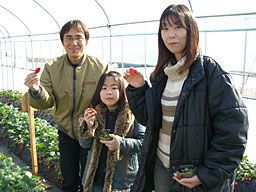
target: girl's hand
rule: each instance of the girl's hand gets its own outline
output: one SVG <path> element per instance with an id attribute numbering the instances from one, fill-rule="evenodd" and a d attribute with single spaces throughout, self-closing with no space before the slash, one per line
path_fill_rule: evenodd
<path id="1" fill-rule="evenodd" d="M 112 140 L 109 141 L 105 140 L 100 140 L 100 142 L 106 145 L 110 151 L 113 151 L 119 149 L 120 144 L 119 139 L 120 141 L 120 136 L 112 134 L 109 134 L 110 137 L 112 137 Z"/>
<path id="2" fill-rule="evenodd" d="M 84 119 L 87 124 L 87 125 L 89 131 L 93 131 L 93 127 L 92 129 L 93 126 L 95 117 L 97 113 L 93 108 L 87 108 L 84 113 Z"/>
<path id="3" fill-rule="evenodd" d="M 124 74 L 124 79 L 132 86 L 136 88 L 141 87 L 145 84 L 145 81 L 143 76 L 140 72 L 133 68 L 131 68 L 127 70 L 126 71 Z"/>
<path id="4" fill-rule="evenodd" d="M 197 175 L 192 176 L 194 177 L 188 178 L 180 178 L 176 176 L 173 177 L 174 181 L 175 180 L 182 185 L 187 187 L 190 188 L 190 189 L 195 187 L 201 184 L 201 183 L 198 177 L 197 176 Z"/>
<path id="5" fill-rule="evenodd" d="M 37 91 L 39 90 L 40 82 L 40 73 L 33 73 L 35 72 L 28 74 L 26 78 L 25 79 L 24 85 L 25 84 L 28 88 L 29 86 L 29 89 L 33 91 Z"/>

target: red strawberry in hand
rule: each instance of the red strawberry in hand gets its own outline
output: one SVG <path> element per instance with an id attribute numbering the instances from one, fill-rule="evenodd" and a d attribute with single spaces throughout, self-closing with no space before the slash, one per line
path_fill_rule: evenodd
<path id="1" fill-rule="evenodd" d="M 129 72 L 132 76 L 133 75 L 136 73 L 135 69 L 131 68 L 130 67 Z"/>
<path id="2" fill-rule="evenodd" d="M 97 113 L 97 111 L 95 109 L 91 108 L 89 110 L 90 115 L 91 114 L 96 115 Z"/>
<path id="3" fill-rule="evenodd" d="M 41 68 L 39 67 L 37 67 L 34 72 L 34 74 L 36 74 L 40 72 Z"/>

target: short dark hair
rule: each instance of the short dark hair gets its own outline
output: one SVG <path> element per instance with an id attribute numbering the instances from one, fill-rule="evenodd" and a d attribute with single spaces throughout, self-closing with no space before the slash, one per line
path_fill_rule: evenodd
<path id="1" fill-rule="evenodd" d="M 197 23 L 194 16 L 193 16 L 191 11 L 184 5 L 178 4 L 180 5 L 171 5 L 166 8 L 163 12 L 160 18 L 158 34 L 158 58 L 156 67 L 152 74 L 154 78 L 160 70 L 161 72 L 161 69 L 165 68 L 168 63 L 175 65 L 177 62 L 174 54 L 171 52 L 169 50 L 165 45 L 162 38 L 161 34 L 162 26 L 163 28 L 163 23 L 167 21 L 168 22 L 177 23 L 187 30 L 187 44 L 185 50 L 185 55 L 186 57 L 185 64 L 181 70 L 180 72 L 184 71 L 186 68 L 190 68 L 190 67 L 193 63 L 198 53 L 199 35 L 199 31 Z"/>
<path id="2" fill-rule="evenodd" d="M 106 77 L 113 77 L 118 84 L 118 88 L 120 93 L 120 95 L 118 103 L 118 109 L 123 109 L 125 106 L 127 102 L 127 98 L 125 89 L 125 85 L 124 80 L 119 72 L 115 71 L 108 71 L 110 72 L 103 73 L 100 77 L 97 85 L 96 90 L 94 94 L 92 102 L 92 106 L 95 107 L 99 104 L 102 103 L 100 96 L 100 92 L 105 81 Z"/>
<path id="3" fill-rule="evenodd" d="M 85 38 L 88 42 L 89 38 L 89 31 L 87 27 L 79 20 L 70 20 L 72 21 L 68 21 L 62 28 L 60 32 L 60 38 L 63 45 L 63 41 L 64 35 L 65 33 L 69 32 L 69 30 L 73 27 L 77 28 L 80 31 L 84 33 L 85 37 Z"/>

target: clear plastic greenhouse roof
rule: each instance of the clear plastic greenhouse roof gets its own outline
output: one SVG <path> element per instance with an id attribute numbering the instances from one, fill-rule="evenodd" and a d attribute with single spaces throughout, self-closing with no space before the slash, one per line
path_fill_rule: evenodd
<path id="1" fill-rule="evenodd" d="M 70 1 L 62 0 L 0 0 L 0 37 L 15 37 L 26 35 L 32 35 L 58 33 L 62 25 L 68 21 L 74 19 L 81 19 L 90 28 L 104 27 L 136 22 L 151 21 L 155 21 L 159 19 L 161 13 L 166 6 L 173 3 L 180 3 L 185 4 L 193 10 L 195 16 L 199 18 L 203 18 L 206 16 L 209 18 L 229 17 L 231 15 L 243 15 L 243 19 L 227 19 L 227 23 L 221 23 L 219 24 L 224 26 L 231 22 L 234 27 L 235 22 L 238 27 L 246 28 L 255 27 L 255 19 L 256 5 L 255 0 L 188 0 L 186 1 L 155 0 L 74 0 Z M 219 25 L 218 19 L 212 22 Z M 254 22 L 246 22 L 253 18 Z M 253 17 L 248 18 L 248 15 L 253 15 Z"/>

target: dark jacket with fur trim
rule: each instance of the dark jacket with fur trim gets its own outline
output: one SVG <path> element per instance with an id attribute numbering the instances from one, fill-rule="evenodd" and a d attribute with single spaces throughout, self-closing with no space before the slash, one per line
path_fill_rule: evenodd
<path id="1" fill-rule="evenodd" d="M 114 130 L 113 134 L 121 136 L 119 150 L 113 151 L 108 151 L 106 166 L 106 170 L 105 179 L 103 190 L 105 192 L 109 192 L 113 190 L 124 191 L 129 190 L 135 180 L 138 169 L 138 160 L 142 144 L 142 141 L 144 136 L 145 128 L 136 122 L 134 116 L 127 105 L 123 110 L 119 111 Z M 100 143 L 99 134 L 106 126 L 106 116 L 107 110 L 104 105 L 101 104 L 95 107 L 97 114 L 95 120 L 95 131 L 93 139 L 91 143 L 91 148 L 88 155 L 88 159 L 83 178 L 84 191 L 88 192 L 92 191 L 94 178 L 95 176 L 103 144 Z M 85 138 L 89 141 L 92 139 L 92 135 L 87 131 L 80 130 L 80 139 Z"/>

